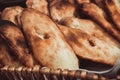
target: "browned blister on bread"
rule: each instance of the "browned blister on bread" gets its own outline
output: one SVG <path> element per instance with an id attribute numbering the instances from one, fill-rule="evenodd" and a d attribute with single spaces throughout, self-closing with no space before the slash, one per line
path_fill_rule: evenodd
<path id="1" fill-rule="evenodd" d="M 118 6 L 117 8 L 117 4 L 119 4 L 120 7 L 120 2 L 117 1 L 120 1 L 120 0 L 105 0 L 106 6 L 110 14 L 113 21 L 116 25 L 116 26 L 119 30 L 120 32 L 120 10 Z M 119 3 L 115 3 L 116 2 L 117 2 Z"/>
<path id="2" fill-rule="evenodd" d="M 10 49 L 10 50 L 15 57 L 25 66 L 29 67 L 33 67 L 34 66 L 34 62 L 33 58 L 30 53 L 26 44 L 25 39 L 22 32 L 21 31 L 17 26 L 16 28 L 16 24 L 15 26 L 12 22 L 6 21 L 2 20 L 4 21 L 0 21 L 0 26 L 1 24 L 0 29 L 0 37 L 5 41 L 7 45 Z"/>
<path id="3" fill-rule="evenodd" d="M 88 59 L 93 61 L 102 63 L 110 65 L 114 65 L 118 58 L 118 56 L 120 53 L 120 48 L 117 47 L 107 42 L 93 36 L 89 35 L 85 32 L 81 30 L 77 29 L 70 28 L 62 26 L 59 25 L 61 30 L 64 34 L 69 44 L 71 45 L 77 56 L 81 57 L 85 59 Z"/>
<path id="4" fill-rule="evenodd" d="M 63 0 L 59 0 L 61 1 L 55 1 L 51 2 L 50 7 L 50 14 L 53 20 L 56 21 L 60 21 L 62 18 L 67 17 L 73 17 L 75 12 L 75 6 L 71 4 L 67 1 Z"/>
<path id="5" fill-rule="evenodd" d="M 120 41 L 120 33 L 116 28 L 115 30 L 115 26 L 114 26 L 108 21 L 106 19 L 105 12 L 104 14 L 103 10 L 96 5 L 92 3 L 85 3 L 87 4 L 83 4 L 82 8 L 81 8 L 83 12 L 97 23 L 105 30 L 116 39 L 119 41 Z"/>
<path id="6" fill-rule="evenodd" d="M 25 9 L 22 13 L 21 17 L 21 21 L 25 35 L 26 35 L 30 45 L 33 51 L 34 56 L 38 62 L 44 66 L 51 68 L 56 68 L 67 69 L 71 69 L 71 70 L 75 69 L 79 69 L 78 62 L 78 60 L 72 49 L 68 44 L 64 38 L 63 34 L 61 32 L 56 25 L 48 16 L 44 14 L 39 12 L 39 11 L 32 9 Z"/>
<path id="7" fill-rule="evenodd" d="M 46 0 L 27 0 L 26 2 L 27 8 L 32 8 L 37 10 L 46 14 L 50 14 L 48 12 L 48 4 Z"/>
<path id="8" fill-rule="evenodd" d="M 19 27 L 20 27 L 19 18 L 19 16 L 18 15 L 22 12 L 23 8 L 19 6 L 11 6 L 13 7 L 8 7 L 3 10 L 1 15 L 1 19 L 4 20 L 8 20 L 12 22 L 18 26 Z"/>

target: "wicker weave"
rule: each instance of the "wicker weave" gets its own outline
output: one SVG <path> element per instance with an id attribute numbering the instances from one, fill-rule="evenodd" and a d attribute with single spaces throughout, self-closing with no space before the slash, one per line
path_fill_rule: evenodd
<path id="1" fill-rule="evenodd" d="M 92 74 L 89 73 L 85 70 L 68 70 L 66 69 L 67 70 L 55 69 L 45 68 L 47 67 L 40 68 L 40 66 L 36 66 L 32 68 L 22 67 L 24 66 L 18 67 L 5 66 L 5 67 L 0 68 L 0 80 L 108 80 L 108 78 L 106 77 L 100 76 L 102 75 Z M 116 76 L 115 80 L 120 80 L 120 75 L 119 75 L 117 76 Z"/>

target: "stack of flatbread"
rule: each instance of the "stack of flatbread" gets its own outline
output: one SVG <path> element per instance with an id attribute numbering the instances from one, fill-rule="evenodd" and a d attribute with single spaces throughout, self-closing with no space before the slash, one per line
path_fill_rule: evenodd
<path id="1" fill-rule="evenodd" d="M 116 62 L 120 53 L 120 18 L 120 1 L 118 0 L 92 0 L 94 1 L 86 0 L 32 0 L 27 0 L 26 2 L 27 8 L 23 8 L 19 6 L 14 6 L 5 8 L 2 12 L 1 14 L 0 29 L 0 48 L 1 46 L 0 55 L 0 63 L 3 65 L 11 65 L 18 66 L 22 65 L 26 66 L 31 67 L 38 64 L 42 66 L 44 66 L 52 68 L 59 68 L 64 69 L 77 70 L 81 66 L 79 58 L 90 60 L 94 62 L 102 63 L 105 64 L 113 66 Z M 9 60 L 9 63 L 6 62 L 6 60 Z M 13 62 L 14 64 L 11 63 Z"/>

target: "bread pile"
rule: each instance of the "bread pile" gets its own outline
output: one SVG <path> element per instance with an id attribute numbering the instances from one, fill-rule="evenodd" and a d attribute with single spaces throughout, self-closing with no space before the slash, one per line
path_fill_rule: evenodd
<path id="1" fill-rule="evenodd" d="M 119 0 L 27 0 L 26 2 L 27 8 L 23 8 L 19 6 L 14 6 L 5 8 L 1 13 L 0 30 L 0 64 L 4 65 L 17 66 L 23 66 L 32 67 L 36 65 L 45 66 L 45 67 L 66 69 L 75 70 L 79 69 L 80 65 L 80 58 L 87 59 L 95 62 L 102 63 L 113 66 L 117 60 L 118 59 L 118 55 L 120 55 L 120 44 L 119 46 L 120 38 L 120 4 Z"/>

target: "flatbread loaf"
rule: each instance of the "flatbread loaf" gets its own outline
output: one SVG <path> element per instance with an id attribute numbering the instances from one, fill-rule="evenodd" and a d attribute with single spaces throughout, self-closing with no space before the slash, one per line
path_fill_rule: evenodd
<path id="1" fill-rule="evenodd" d="M 108 10 L 111 16 L 113 21 L 116 25 L 116 26 L 120 32 L 120 30 L 120 0 L 106 0 L 105 2 Z M 119 3 L 114 3 L 117 2 Z M 118 8 L 117 6 L 118 6 L 119 6 Z M 118 4 L 119 5 L 117 5 L 117 4 Z"/>
<path id="2" fill-rule="evenodd" d="M 113 45 L 108 43 L 108 42 L 101 40 L 93 36 L 89 35 L 83 31 L 78 29 L 74 29 L 66 27 L 64 27 L 60 26 L 61 31 L 63 32 L 68 42 L 71 46 L 75 52 L 77 56 L 81 57 L 85 59 L 88 59 L 93 61 L 102 63 L 110 65 L 114 65 L 118 58 L 118 55 L 120 55 L 120 49 L 117 47 Z"/>
<path id="3" fill-rule="evenodd" d="M 60 22 L 61 24 L 66 26 L 67 27 L 78 29 L 82 30 L 82 31 L 87 33 L 87 34 L 95 37 L 107 42 L 113 45 L 115 45 L 115 46 L 120 48 L 120 46 L 118 42 L 107 33 L 106 32 L 105 30 L 100 27 L 102 26 L 100 26 L 93 21 L 88 19 L 81 19 L 73 17 L 65 17 L 67 18 L 63 18 Z"/>
<path id="4" fill-rule="evenodd" d="M 19 61 L 18 59 L 17 61 L 17 59 L 12 56 L 14 55 L 10 55 L 13 53 L 10 53 L 10 51 L 8 47 L 5 43 L 4 40 L 3 41 L 0 37 L 0 64 L 4 66 L 16 66 L 14 67 L 22 66 L 22 65 Z"/>
<path id="5" fill-rule="evenodd" d="M 24 32 L 27 37 L 28 40 L 32 50 L 33 50 L 33 55 L 38 62 L 44 66 L 51 68 L 55 68 L 68 69 L 72 70 L 77 69 L 79 69 L 78 62 L 78 60 L 72 49 L 68 44 L 65 39 L 63 35 L 54 22 L 46 15 L 36 10 L 32 9 L 26 9 L 22 12 L 21 17 L 21 21 L 23 29 Z"/>
<path id="6" fill-rule="evenodd" d="M 108 21 L 107 20 L 105 15 L 104 17 L 105 14 L 103 10 L 96 5 L 92 3 L 87 3 L 83 4 L 82 8 L 81 8 L 84 14 L 86 14 L 88 16 L 97 23 L 105 30 L 112 36 L 117 40 L 120 41 L 120 32 L 114 27 L 116 26 L 114 26 Z"/>
<path id="7" fill-rule="evenodd" d="M 7 46 L 8 46 L 12 53 L 13 56 L 14 54 L 14 58 L 15 57 L 20 61 L 22 65 L 29 67 L 33 67 L 34 65 L 34 60 L 30 53 L 25 41 L 25 39 L 21 30 L 13 23 L 9 21 L 3 20 L 1 21 L 0 22 L 0 38 L 2 38 L 5 42 Z"/>

